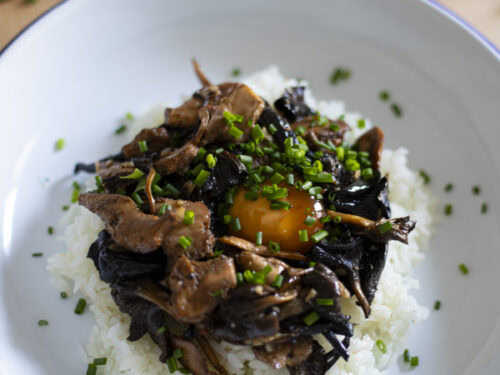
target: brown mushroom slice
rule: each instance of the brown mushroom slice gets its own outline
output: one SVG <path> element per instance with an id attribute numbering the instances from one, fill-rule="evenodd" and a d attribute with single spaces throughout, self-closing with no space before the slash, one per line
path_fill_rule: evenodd
<path id="1" fill-rule="evenodd" d="M 236 287 L 236 274 L 233 259 L 225 256 L 220 257 L 203 262 L 192 261 L 185 257 L 179 258 L 173 266 L 170 274 L 168 277 L 168 285 L 171 291 L 170 304 L 173 309 L 169 309 L 174 317 L 181 322 L 190 323 L 200 323 L 217 305 L 219 296 L 222 296 L 229 290 Z"/>
<path id="2" fill-rule="evenodd" d="M 210 99 L 209 104 L 201 108 L 199 112 L 200 126 L 198 133 L 195 138 L 202 146 L 216 141 L 220 142 L 229 141 L 238 143 L 245 142 L 249 139 L 252 128 L 259 118 L 263 110 L 265 105 L 264 101 L 247 86 L 240 83 L 224 83 L 216 87 L 220 91 L 221 95 L 216 95 L 215 99 Z M 242 117 L 241 121 L 235 122 L 229 126 L 224 118 L 225 111 Z M 243 132 L 241 136 L 235 138 L 228 132 L 231 126 L 234 126 Z"/>
<path id="3" fill-rule="evenodd" d="M 215 373 L 209 370 L 207 364 L 207 360 L 198 347 L 192 340 L 185 339 L 178 336 L 172 335 L 170 339 L 172 346 L 176 348 L 181 349 L 183 354 L 179 360 L 183 365 L 187 369 L 194 375 L 216 375 Z"/>
<path id="4" fill-rule="evenodd" d="M 135 137 L 133 141 L 129 143 L 122 147 L 122 154 L 126 160 L 131 158 L 139 156 L 143 153 L 140 149 L 139 144 L 140 141 L 146 141 L 147 143 L 148 152 L 159 152 L 169 145 L 170 138 L 165 127 L 160 126 L 160 127 L 149 129 L 144 129 L 139 132 Z"/>
<path id="5" fill-rule="evenodd" d="M 150 209 L 150 213 L 153 214 L 155 213 L 155 201 L 154 197 L 152 193 L 152 187 L 153 181 L 156 175 L 156 172 L 154 168 L 150 168 L 146 180 L 145 189 L 145 193 L 148 199 L 148 201 Z"/>
<path id="6" fill-rule="evenodd" d="M 217 239 L 223 243 L 235 247 L 239 249 L 247 251 L 266 257 L 273 257 L 294 260 L 308 260 L 305 256 L 299 253 L 294 253 L 281 251 L 277 252 L 273 252 L 266 246 L 262 245 L 258 246 L 251 242 L 238 237 L 232 236 L 224 236 Z"/>
<path id="7" fill-rule="evenodd" d="M 339 146 L 342 142 L 345 134 L 350 128 L 346 122 L 342 120 L 337 120 L 335 121 L 329 120 L 323 125 L 318 125 L 318 116 L 314 115 L 315 116 L 308 116 L 292 124 L 292 128 L 295 130 L 299 127 L 305 128 L 304 138 L 317 146 L 319 142 L 325 143 L 331 141 L 335 146 Z M 335 125 L 335 129 L 330 126 Z"/>
<path id="8" fill-rule="evenodd" d="M 174 150 L 164 153 L 159 159 L 154 162 L 154 167 L 159 173 L 163 175 L 167 175 L 187 169 L 198 153 L 198 147 L 193 144 L 192 142 L 188 142 L 181 147 Z"/>
<path id="9" fill-rule="evenodd" d="M 374 168 L 378 170 L 380 169 L 380 161 L 383 148 L 384 140 L 384 133 L 379 127 L 375 127 L 370 130 L 366 132 L 361 136 L 357 140 L 354 147 L 359 151 L 364 151 L 370 153 L 371 161 Z"/>
<path id="10" fill-rule="evenodd" d="M 86 193 L 79 196 L 79 203 L 97 215 L 104 221 L 106 228 L 115 242 L 124 248 L 130 251 L 142 253 L 146 253 L 151 252 L 159 248 L 162 244 L 166 234 L 179 222 L 173 215 L 166 215 L 159 217 L 152 215 L 147 215 L 140 211 L 134 201 L 129 197 L 117 194 L 108 194 Z"/>
<path id="11" fill-rule="evenodd" d="M 218 371 L 219 375 L 229 375 L 224 367 L 220 362 L 218 357 L 206 337 L 202 335 L 198 335 L 197 340 L 202 350 L 214 369 Z"/>
<path id="12" fill-rule="evenodd" d="M 96 162 L 96 173 L 101 176 L 103 180 L 107 180 L 116 177 L 128 175 L 134 171 L 135 167 L 133 163 L 129 161 L 125 162 L 119 162 L 111 160 L 104 160 L 106 161 Z"/>
<path id="13" fill-rule="evenodd" d="M 195 58 L 192 59 L 192 64 L 196 74 L 202 86 L 213 86 L 203 72 L 199 64 Z"/>
<path id="14" fill-rule="evenodd" d="M 357 234 L 366 236 L 376 242 L 386 242 L 390 240 L 396 240 L 405 244 L 408 244 L 408 235 L 415 227 L 417 221 L 411 220 L 409 216 L 390 219 L 382 219 L 378 221 L 373 221 L 360 216 L 342 213 L 334 211 L 327 211 L 328 215 L 335 220 L 339 217 L 342 223 L 352 225 L 357 228 Z"/>
<path id="15" fill-rule="evenodd" d="M 205 204 L 201 202 L 196 202 L 163 198 L 157 198 L 154 212 L 158 212 L 163 204 L 169 204 L 171 208 L 170 214 L 175 216 L 181 223 L 187 210 L 194 212 L 194 221 L 190 225 L 180 224 L 175 226 L 164 239 L 162 245 L 165 253 L 169 260 L 170 264 L 174 263 L 175 259 L 184 256 L 195 260 L 212 256 L 215 239 L 210 229 L 210 222 L 211 218 L 209 210 Z M 181 236 L 189 237 L 192 241 L 190 246 L 185 249 L 178 243 Z"/>
<path id="16" fill-rule="evenodd" d="M 269 365 L 275 369 L 281 369 L 287 366 L 295 366 L 300 364 L 307 360 L 307 358 L 312 354 L 312 338 L 301 338 L 296 340 L 277 343 L 271 343 L 258 347 L 254 347 L 253 351 L 257 359 Z"/>
<path id="17" fill-rule="evenodd" d="M 270 284 L 275 280 L 277 275 L 281 274 L 284 270 L 290 268 L 287 264 L 277 259 L 273 258 L 267 258 L 263 257 L 251 252 L 247 251 L 243 251 L 235 256 L 235 261 L 239 264 L 245 269 L 257 272 L 262 271 L 267 266 L 271 267 L 271 271 L 267 274 L 266 278 L 266 282 Z"/>

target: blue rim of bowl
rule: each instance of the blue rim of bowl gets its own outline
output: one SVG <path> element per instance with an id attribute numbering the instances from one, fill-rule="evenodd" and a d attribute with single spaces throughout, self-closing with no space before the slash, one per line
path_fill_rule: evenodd
<path id="1" fill-rule="evenodd" d="M 498 47 L 477 29 L 461 17 L 440 3 L 436 0 L 422 0 L 423 3 L 443 14 L 467 31 L 486 46 L 499 60 L 500 58 L 500 48 Z M 50 13 L 61 5 L 67 3 L 69 0 L 63 0 L 43 13 L 24 28 L 7 43 L 0 51 L 0 58 L 4 53 L 4 52 L 28 30 L 32 26 L 45 16 Z"/>

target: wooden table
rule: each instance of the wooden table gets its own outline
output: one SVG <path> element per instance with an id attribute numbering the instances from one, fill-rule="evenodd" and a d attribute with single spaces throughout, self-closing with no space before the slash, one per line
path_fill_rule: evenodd
<path id="1" fill-rule="evenodd" d="M 60 2 L 62 0 L 0 0 L 0 50 L 21 30 L 28 24 L 45 11 Z M 441 3 L 459 15 L 473 25 L 494 43 L 500 47 L 500 0 L 441 0 Z"/>

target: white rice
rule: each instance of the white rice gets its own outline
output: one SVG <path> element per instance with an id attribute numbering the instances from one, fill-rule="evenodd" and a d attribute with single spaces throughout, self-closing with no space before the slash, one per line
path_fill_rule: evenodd
<path id="1" fill-rule="evenodd" d="M 410 289 L 420 287 L 417 279 L 411 277 L 412 270 L 424 257 L 423 251 L 432 232 L 435 202 L 419 176 L 407 166 L 407 149 L 400 148 L 394 151 L 384 150 L 382 157 L 382 173 L 389 175 L 390 199 L 394 217 L 409 215 L 418 221 L 416 229 L 409 235 L 409 247 L 397 242 L 390 242 L 388 261 L 384 270 L 372 307 L 372 315 L 364 320 L 361 310 L 355 303 L 354 297 L 343 304 L 343 311 L 351 315 L 356 323 L 354 336 L 351 341 L 349 362 L 340 359 L 334 367 L 328 371 L 328 375 L 382 375 L 401 353 L 406 338 L 412 325 L 427 318 L 428 309 L 419 305 L 410 294 Z M 95 215 L 75 204 L 63 217 L 62 222 L 66 228 L 64 236 L 67 251 L 55 255 L 49 259 L 48 267 L 58 288 L 63 291 L 84 294 L 95 319 L 95 325 L 90 334 L 89 342 L 83 351 L 85 362 L 97 357 L 108 357 L 108 363 L 99 369 L 100 374 L 168 374 L 168 368 L 158 360 L 160 352 L 148 335 L 134 343 L 127 340 L 130 318 L 119 311 L 110 294 L 110 287 L 101 280 L 91 260 L 86 257 L 89 246 L 103 227 L 102 221 Z M 220 355 L 225 366 L 231 374 L 287 374 L 286 370 L 274 370 L 256 359 L 251 350 L 246 347 L 214 343 L 214 348 Z M 271 103 L 280 96 L 285 88 L 299 83 L 293 79 L 285 79 L 277 67 L 272 66 L 243 80 L 259 95 Z M 346 113 L 344 103 L 339 101 L 316 101 L 312 95 L 311 90 L 307 90 L 306 102 L 331 119 L 345 114 L 345 121 L 354 129 L 345 137 L 350 143 L 373 124 L 366 118 L 366 129 L 360 130 L 356 125 L 361 115 L 354 113 Z M 136 120 L 130 121 L 127 136 L 131 139 L 141 128 L 158 126 L 162 123 L 164 106 L 158 106 Z M 380 338 L 388 348 L 384 355 L 375 344 Z M 90 181 L 87 188 L 94 188 Z M 307 85 L 306 81 L 300 81 L 301 85 Z"/>

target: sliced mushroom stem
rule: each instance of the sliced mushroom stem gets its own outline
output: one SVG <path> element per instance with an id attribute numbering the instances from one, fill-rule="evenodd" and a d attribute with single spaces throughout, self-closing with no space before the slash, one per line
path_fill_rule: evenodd
<path id="1" fill-rule="evenodd" d="M 220 375 L 229 375 L 224 367 L 220 362 L 217 355 L 210 344 L 208 340 L 202 335 L 197 335 L 197 340 L 203 352 L 213 367 L 218 371 Z"/>
<path id="2" fill-rule="evenodd" d="M 294 253 L 281 251 L 277 252 L 273 252 L 266 246 L 262 245 L 258 246 L 251 242 L 238 237 L 232 236 L 224 236 L 219 238 L 219 241 L 223 243 L 237 248 L 243 250 L 247 251 L 266 257 L 273 257 L 294 260 L 308 260 L 305 256 L 299 253 Z"/>
<path id="3" fill-rule="evenodd" d="M 212 86 L 211 82 L 208 79 L 203 72 L 199 64 L 195 58 L 192 58 L 192 64 L 196 74 L 203 87 Z"/>
<path id="4" fill-rule="evenodd" d="M 410 219 L 409 216 L 391 219 L 390 220 L 384 219 L 377 221 L 373 221 L 359 216 L 333 211 L 327 211 L 328 215 L 333 219 L 338 221 L 340 217 L 340 222 L 354 226 L 359 230 L 357 234 L 366 236 L 377 242 L 386 242 L 390 240 L 394 240 L 399 241 L 405 244 L 408 244 L 408 234 L 415 228 L 416 222 Z"/>
<path id="5" fill-rule="evenodd" d="M 365 295 L 361 287 L 359 279 L 356 279 L 352 281 L 352 287 L 358 301 L 363 311 L 366 318 L 368 318 L 371 312 L 371 309 L 370 304 Z"/>
<path id="6" fill-rule="evenodd" d="M 146 195 L 148 199 L 150 209 L 150 213 L 153 214 L 155 213 L 155 200 L 152 193 L 152 187 L 153 181 L 156 175 L 156 170 L 152 167 L 151 167 L 148 174 L 146 181 L 145 190 Z"/>

